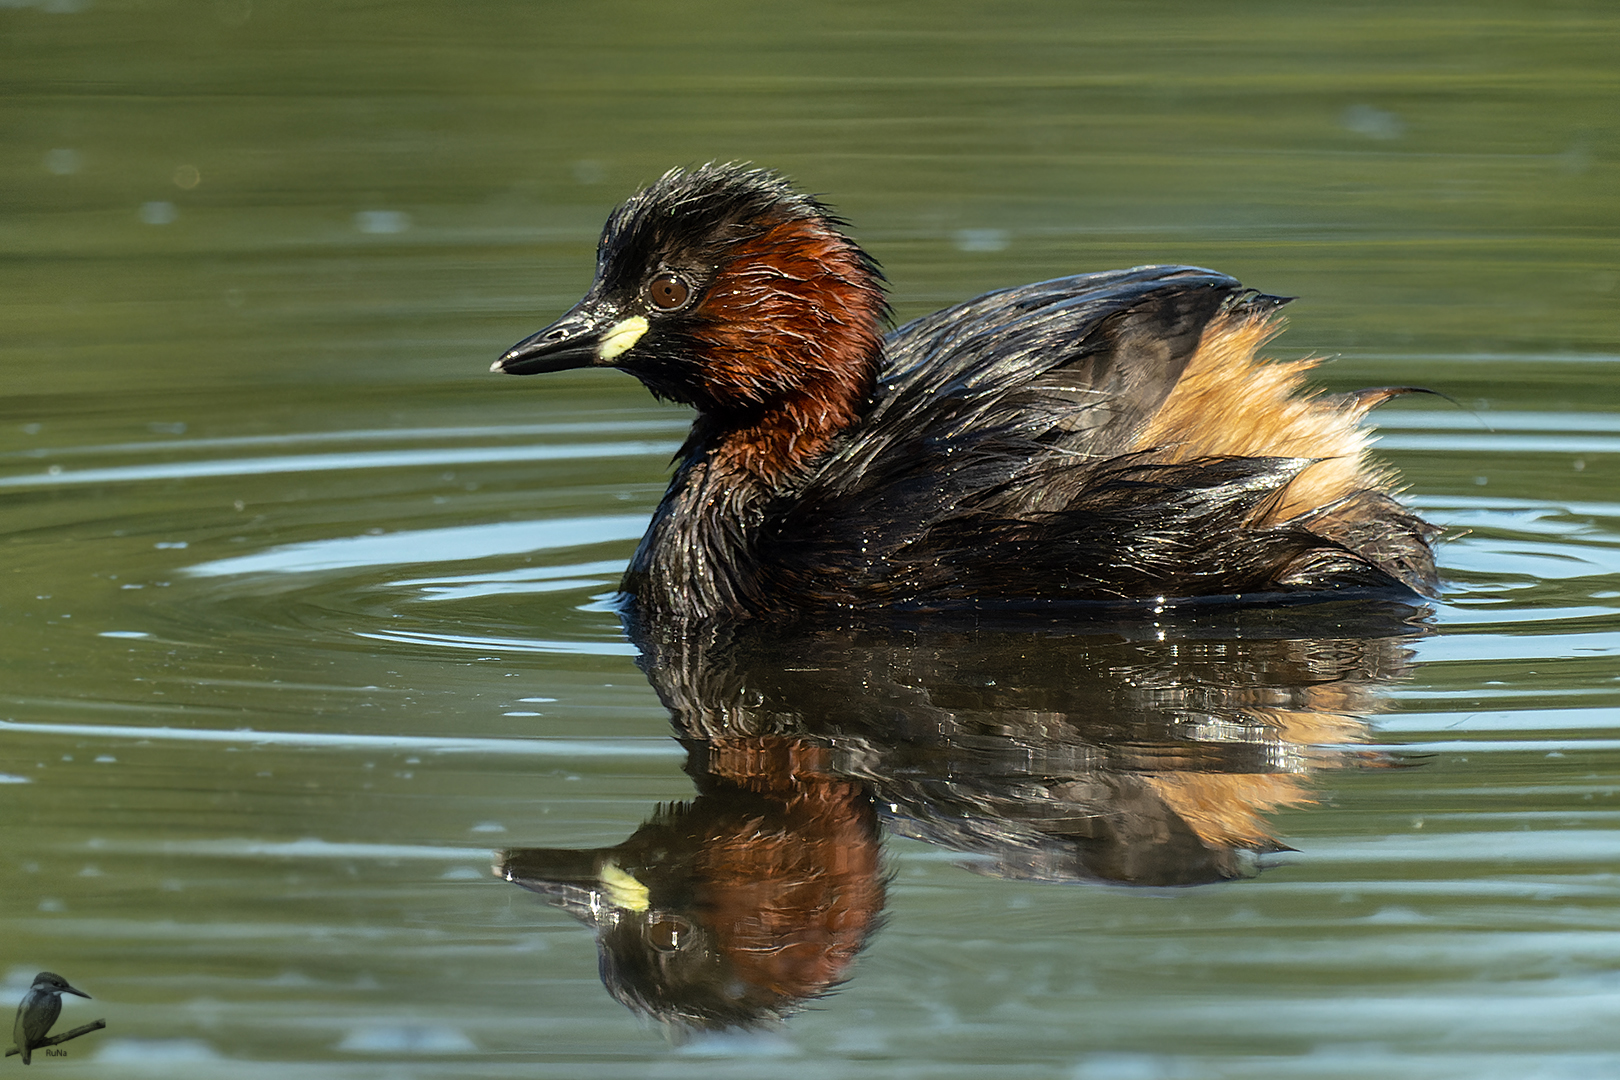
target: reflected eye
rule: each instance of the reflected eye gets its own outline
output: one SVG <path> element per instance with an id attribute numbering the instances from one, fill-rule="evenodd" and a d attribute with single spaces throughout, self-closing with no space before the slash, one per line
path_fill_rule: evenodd
<path id="1" fill-rule="evenodd" d="M 648 925 L 646 932 L 646 940 L 656 951 L 665 953 L 679 951 L 689 945 L 691 930 L 690 924 L 684 919 L 677 916 L 665 916 Z"/>
<path id="2" fill-rule="evenodd" d="M 647 287 L 647 295 L 654 307 L 664 311 L 671 311 L 679 308 L 687 302 L 691 295 L 691 290 L 684 278 L 672 273 L 664 273 L 652 278 Z"/>

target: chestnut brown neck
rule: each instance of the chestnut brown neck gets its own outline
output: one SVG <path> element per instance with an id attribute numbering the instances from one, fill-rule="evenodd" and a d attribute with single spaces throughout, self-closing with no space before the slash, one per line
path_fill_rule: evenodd
<path id="1" fill-rule="evenodd" d="M 823 397 L 797 397 L 781 401 L 745 422 L 730 416 L 724 420 L 711 415 L 700 419 L 693 431 L 693 449 L 707 448 L 715 473 L 753 479 L 772 489 L 787 485 L 811 463 L 830 448 L 836 436 L 858 420 L 860 407 L 871 393 L 869 384 L 863 391 L 854 387 L 839 387 L 850 392 L 830 402 Z"/>
<path id="2" fill-rule="evenodd" d="M 856 423 L 872 394 L 882 353 L 881 326 L 887 310 L 876 266 L 825 218 L 810 215 L 774 222 L 733 246 L 708 289 L 691 336 L 701 356 L 704 385 L 691 450 L 707 448 L 720 471 L 743 473 L 775 488 L 827 450 L 838 433 Z"/>

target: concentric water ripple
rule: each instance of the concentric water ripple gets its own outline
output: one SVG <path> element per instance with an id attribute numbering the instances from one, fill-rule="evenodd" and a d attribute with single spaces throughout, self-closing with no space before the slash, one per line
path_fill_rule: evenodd
<path id="1" fill-rule="evenodd" d="M 21 751 L 0 774 L 17 791 L 64 783 L 96 818 L 95 839 L 34 861 L 175 890 L 181 917 L 167 928 L 70 905 L 56 885 L 28 893 L 42 914 L 85 941 L 143 942 L 181 956 L 220 947 L 277 954 L 294 971 L 319 969 L 320 953 L 296 942 L 361 940 L 324 905 L 360 883 L 378 904 L 408 906 L 420 926 L 456 909 L 437 889 L 482 885 L 493 849 L 508 842 L 614 843 L 656 802 L 690 795 L 665 713 L 636 669 L 611 601 L 618 576 L 658 496 L 674 438 L 670 422 L 635 420 L 605 425 L 548 424 L 164 441 L 61 448 L 0 478 L 0 498 L 41 500 L 47 512 L 10 535 L 14 566 L 46 568 L 70 549 L 96 552 L 76 592 L 18 596 L 17 617 L 46 625 L 49 656 L 11 680 L 0 737 Z M 1155 993 L 1145 975 L 1085 960 L 1090 936 L 1128 944 L 1153 967 L 1305 987 L 1330 977 L 1340 992 L 1319 1004 L 1275 997 L 1163 1001 L 1160 1018 L 1201 1039 L 1244 1028 L 1258 1003 L 1311 1038 L 1334 1038 L 1349 1011 L 1392 1032 L 1422 1032 L 1442 1016 L 1477 1046 L 1522 1046 L 1541 1014 L 1602 1026 L 1620 1014 L 1620 991 L 1608 973 L 1617 954 L 1620 840 L 1620 506 L 1584 489 L 1579 498 L 1424 490 L 1427 475 L 1554 469 L 1568 492 L 1572 455 L 1595 463 L 1615 449 L 1612 418 L 1520 413 L 1484 418 L 1435 411 L 1391 413 L 1380 448 L 1407 470 L 1413 506 L 1449 532 L 1440 552 L 1447 593 L 1412 650 L 1416 666 L 1358 748 L 1412 767 L 1334 774 L 1317 805 L 1284 813 L 1278 822 L 1291 846 L 1248 891 L 1195 893 L 1175 903 L 1217 936 L 1178 953 L 1150 908 L 1128 896 L 1033 893 L 959 875 L 942 851 L 894 841 L 896 923 L 837 1008 L 925 997 L 933 1018 L 972 1013 L 950 988 L 959 980 L 1032 980 L 1068 996 L 1055 970 L 1087 968 L 1132 999 Z M 587 934 L 502 898 L 483 938 L 544 960 L 545 977 L 587 985 L 596 966 Z M 463 1045 L 468 1020 L 425 1034 L 400 1013 L 382 1025 L 335 1004 L 334 1038 L 358 1045 Z M 1008 996 L 1025 1046 L 1048 1046 L 1041 993 Z M 434 962 L 409 936 L 364 932 L 403 965 Z M 1547 980 L 1481 996 L 1480 980 L 1529 966 Z M 993 956 L 960 939 L 985 918 L 1003 926 Z M 251 894 L 285 894 L 284 880 L 309 900 L 258 914 Z M 216 810 L 168 816 L 193 790 Z M 463 942 L 454 962 L 478 964 L 484 945 Z M 87 694 L 71 671 L 109 671 Z M 106 808 L 129 801 L 142 808 L 115 825 Z M 1422 986 L 1422 1016 L 1403 986 Z M 591 1021 L 613 1039 L 611 1013 Z M 1579 1038 L 1599 1062 L 1602 1039 Z M 1121 1058 L 1121 1070 L 1159 1066 Z"/>

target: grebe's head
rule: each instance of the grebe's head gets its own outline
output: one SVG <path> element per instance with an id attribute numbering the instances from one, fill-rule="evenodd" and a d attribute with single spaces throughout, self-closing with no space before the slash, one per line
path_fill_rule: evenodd
<path id="1" fill-rule="evenodd" d="M 692 404 L 705 413 L 748 418 L 776 409 L 823 416 L 835 428 L 851 421 L 872 388 L 887 312 L 877 265 L 838 229 L 841 224 L 817 199 L 796 192 L 774 172 L 713 163 L 691 171 L 673 170 L 620 206 L 609 219 L 599 242 L 595 282 L 582 301 L 556 322 L 514 346 L 492 368 L 499 372 L 529 374 L 592 366 L 614 367 L 636 376 L 657 396 Z"/>

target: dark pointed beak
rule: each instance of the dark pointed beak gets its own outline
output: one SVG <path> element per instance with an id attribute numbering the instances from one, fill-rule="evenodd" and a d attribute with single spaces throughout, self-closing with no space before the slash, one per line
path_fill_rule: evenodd
<path id="1" fill-rule="evenodd" d="M 648 328 L 645 318 L 623 318 L 617 308 L 588 298 L 552 324 L 515 345 L 492 365 L 491 371 L 520 375 L 551 372 L 594 366 L 612 366 L 614 359 L 633 345 Z"/>
<path id="2" fill-rule="evenodd" d="M 61 992 L 70 993 L 86 999 L 91 999 L 91 995 L 90 995 L 70 986 L 64 986 Z"/>
<path id="3" fill-rule="evenodd" d="M 497 876 L 542 896 L 549 903 L 588 925 L 595 925 L 600 912 L 612 906 L 604 896 L 600 881 L 601 868 L 606 857 L 602 851 L 594 850 L 528 848 L 507 850 L 498 853 L 494 871 Z"/>

